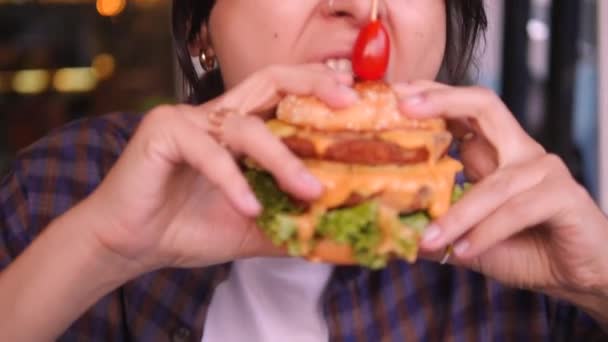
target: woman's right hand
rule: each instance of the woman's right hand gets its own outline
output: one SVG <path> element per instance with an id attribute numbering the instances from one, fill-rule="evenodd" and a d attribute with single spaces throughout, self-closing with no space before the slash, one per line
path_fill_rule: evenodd
<path id="1" fill-rule="evenodd" d="M 261 209 L 239 168 L 233 156 L 243 154 L 253 159 L 274 175 L 283 189 L 303 200 L 312 199 L 322 192 L 321 186 L 283 144 L 267 130 L 258 114 L 267 112 L 276 106 L 283 94 L 314 95 L 330 105 L 337 107 L 350 105 L 357 98 L 350 86 L 353 81 L 352 76 L 336 72 L 322 64 L 291 66 L 272 66 L 254 74 L 219 98 L 200 106 L 161 106 L 148 113 L 122 155 L 97 190 L 77 208 L 90 224 L 95 237 L 109 251 L 128 261 L 139 274 L 163 267 L 201 267 L 249 256 L 281 254 L 255 225 L 253 218 Z M 229 115 L 223 123 L 221 141 L 217 141 L 210 132 L 209 114 L 224 109 L 231 109 L 244 115 Z"/>

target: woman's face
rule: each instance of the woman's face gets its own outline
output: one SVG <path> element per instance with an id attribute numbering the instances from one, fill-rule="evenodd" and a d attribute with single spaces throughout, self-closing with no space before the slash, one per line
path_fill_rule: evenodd
<path id="1" fill-rule="evenodd" d="M 372 0 L 217 0 L 209 21 L 209 37 L 218 59 L 226 86 L 232 87 L 255 71 L 272 64 L 324 63 L 331 58 L 349 58 L 360 28 L 369 22 Z M 446 40 L 446 17 L 445 0 L 381 0 L 379 14 L 391 38 L 391 57 L 386 79 L 393 82 L 420 79 L 435 79 L 442 63 Z"/>

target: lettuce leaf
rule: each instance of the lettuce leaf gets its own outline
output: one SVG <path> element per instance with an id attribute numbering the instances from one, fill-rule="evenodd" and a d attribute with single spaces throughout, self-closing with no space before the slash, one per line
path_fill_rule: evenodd
<path id="1" fill-rule="evenodd" d="M 347 244 L 351 246 L 353 250 L 353 255 L 359 264 L 375 269 L 385 267 L 388 260 L 388 255 L 378 253 L 378 247 L 382 240 L 382 233 L 378 226 L 378 204 L 373 201 L 367 201 L 354 207 L 344 208 L 332 210 L 322 216 L 317 227 L 316 231 L 320 236 L 327 237 L 341 244 Z"/>
<path id="2" fill-rule="evenodd" d="M 431 220 L 428 214 L 424 211 L 420 211 L 409 214 L 401 215 L 400 218 L 401 223 L 417 232 L 417 233 L 422 234 L 427 226 L 429 225 Z"/>
<path id="3" fill-rule="evenodd" d="M 465 182 L 465 183 L 461 185 L 459 184 L 455 184 L 452 192 L 451 201 L 452 204 L 455 203 L 461 199 L 468 190 L 472 187 L 472 183 Z"/>
<path id="4" fill-rule="evenodd" d="M 341 243 L 352 246 L 355 259 L 361 265 L 374 269 L 384 268 L 390 258 L 387 254 L 378 252 L 378 247 L 382 242 L 382 232 L 378 226 L 379 214 L 378 204 L 374 201 L 370 200 L 353 207 L 336 209 L 331 210 L 320 217 L 315 234 L 316 238 L 326 237 Z M 305 211 L 305 207 L 293 200 L 279 188 L 270 173 L 250 167 L 245 173 L 246 178 L 263 208 L 261 215 L 257 218 L 256 223 L 277 246 L 286 246 L 289 254 L 293 256 L 301 256 L 304 251 L 298 239 L 298 229 L 295 217 Z M 409 259 L 417 254 L 419 238 L 432 220 L 424 210 L 403 215 L 397 217 L 394 231 L 396 254 Z M 460 199 L 471 186 L 465 182 L 464 186 L 455 185 L 452 194 L 452 204 Z M 414 234 L 404 234 L 404 229 L 411 230 Z"/>
<path id="5" fill-rule="evenodd" d="M 296 215 L 302 212 L 303 208 L 298 205 L 283 192 L 280 189 L 273 178 L 269 173 L 254 169 L 249 169 L 245 172 L 245 176 L 253 191 L 263 207 L 262 213 L 256 220 L 257 225 L 262 228 L 275 245 L 280 245 L 287 244 L 290 253 L 297 255 L 297 225 L 291 216 Z"/>
<path id="6" fill-rule="evenodd" d="M 394 240 L 395 253 L 401 257 L 411 262 L 415 261 L 418 253 L 418 241 L 431 220 L 428 214 L 424 211 L 420 211 L 412 213 L 399 215 L 398 223 L 394 229 Z"/>

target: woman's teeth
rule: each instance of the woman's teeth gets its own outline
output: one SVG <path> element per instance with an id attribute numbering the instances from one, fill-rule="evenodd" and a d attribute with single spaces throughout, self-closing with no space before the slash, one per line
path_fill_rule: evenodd
<path id="1" fill-rule="evenodd" d="M 348 73 L 352 73 L 352 64 L 350 60 L 345 58 L 341 58 L 337 59 L 332 58 L 325 61 L 326 65 L 333 70 L 340 72 Z"/>

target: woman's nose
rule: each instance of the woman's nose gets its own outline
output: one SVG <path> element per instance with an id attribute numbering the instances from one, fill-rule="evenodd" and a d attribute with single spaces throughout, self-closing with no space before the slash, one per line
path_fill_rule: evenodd
<path id="1" fill-rule="evenodd" d="M 362 26 L 369 22 L 372 10 L 372 1 L 368 0 L 320 0 L 325 3 L 323 5 L 324 12 L 327 16 L 343 18 L 352 22 L 353 25 Z M 378 17 L 382 18 L 386 16 L 386 6 L 384 0 L 379 0 Z"/>

